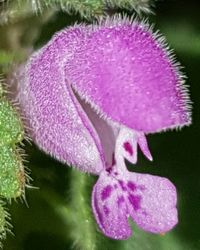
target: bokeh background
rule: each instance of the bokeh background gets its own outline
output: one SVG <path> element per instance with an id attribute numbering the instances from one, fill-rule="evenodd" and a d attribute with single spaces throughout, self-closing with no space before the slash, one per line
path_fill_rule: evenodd
<path id="1" fill-rule="evenodd" d="M 155 26 L 166 38 L 171 48 L 175 50 L 177 58 L 184 67 L 182 71 L 186 74 L 193 104 L 193 124 L 189 127 L 184 128 L 180 131 L 169 131 L 165 133 L 150 135 L 148 137 L 149 143 L 154 159 L 153 163 L 148 162 L 140 153 L 137 166 L 128 165 L 130 171 L 145 172 L 169 178 L 177 186 L 178 196 L 179 224 L 170 232 L 164 235 L 153 235 L 138 229 L 132 222 L 133 230 L 133 236 L 128 241 L 117 241 L 106 238 L 99 231 L 94 221 L 90 208 L 90 198 L 93 184 L 97 177 L 85 175 L 68 167 L 63 165 L 37 149 L 36 145 L 26 143 L 25 147 L 28 163 L 25 164 L 31 169 L 32 184 L 35 188 L 26 189 L 26 204 L 18 200 L 9 204 L 13 227 L 13 234 L 8 234 L 3 249 L 8 250 L 66 250 L 70 249 L 99 250 L 194 250 L 200 249 L 200 185 L 199 181 L 200 167 L 200 82 L 200 7 L 199 1 L 175 0 L 161 0 L 156 2 L 153 8 L 154 14 L 145 15 Z M 0 67 L 1 71 L 9 73 L 11 60 L 15 62 L 21 62 L 32 50 L 40 47 L 48 41 L 55 32 L 75 22 L 85 21 L 79 15 L 67 14 L 60 11 L 54 12 L 50 10 L 41 15 L 34 15 L 30 14 L 13 18 L 11 22 L 0 23 Z"/>

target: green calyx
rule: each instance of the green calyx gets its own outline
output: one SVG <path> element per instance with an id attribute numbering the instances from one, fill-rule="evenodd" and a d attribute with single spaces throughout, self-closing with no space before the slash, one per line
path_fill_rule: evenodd
<path id="1" fill-rule="evenodd" d="M 6 98 L 4 95 L 2 80 L 0 82 L 0 240 L 6 238 L 6 232 L 10 229 L 10 224 L 8 223 L 9 217 L 8 213 L 3 207 L 1 199 L 8 200 L 12 198 L 16 198 L 24 195 L 24 191 L 26 182 L 26 176 L 20 151 L 17 144 L 23 141 L 24 136 L 24 132 L 22 122 L 16 110 Z M 0 246 L 1 248 L 1 241 Z"/>
<path id="2" fill-rule="evenodd" d="M 15 110 L 7 100 L 3 97 L 2 96 L 0 103 L 0 143 L 3 144 L 13 144 L 21 142 L 23 140 L 24 134 L 22 123 L 20 118 Z"/>
<path id="3" fill-rule="evenodd" d="M 18 114 L 14 108 L 7 99 L 3 96 L 3 87 L 0 82 L 0 93 L 1 91 L 0 100 L 0 196 L 8 199 L 13 198 L 19 197 L 23 193 L 25 185 L 25 174 L 21 156 L 20 157 L 19 151 L 16 144 L 21 142 L 24 137 L 24 132 L 21 120 Z"/>
<path id="4" fill-rule="evenodd" d="M 8 233 L 12 227 L 10 223 L 9 224 L 10 218 L 10 217 L 8 213 L 4 207 L 4 203 L 0 201 L 0 240 L 2 240 L 6 238 L 6 234 L 8 230 Z M 0 244 L 0 248 L 2 248 L 3 247 L 1 241 Z"/>
<path id="5" fill-rule="evenodd" d="M 24 169 L 21 158 L 15 147 L 8 145 L 4 145 L 0 144 L 0 195 L 8 199 L 12 198 L 16 198 L 20 196 L 24 193 L 25 179 Z"/>

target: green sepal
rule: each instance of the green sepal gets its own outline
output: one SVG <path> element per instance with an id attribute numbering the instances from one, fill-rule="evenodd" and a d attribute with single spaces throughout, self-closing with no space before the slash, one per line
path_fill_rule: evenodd
<path id="1" fill-rule="evenodd" d="M 8 199 L 12 198 L 16 198 L 20 196 L 24 193 L 25 183 L 25 173 L 21 157 L 15 146 L 7 145 L 0 144 L 0 195 Z"/>
<path id="2" fill-rule="evenodd" d="M 3 96 L 0 101 L 0 143 L 3 144 L 13 144 L 18 143 L 22 141 L 24 137 L 24 133 L 22 124 L 21 120 L 19 116 L 15 110 L 9 102 Z"/>

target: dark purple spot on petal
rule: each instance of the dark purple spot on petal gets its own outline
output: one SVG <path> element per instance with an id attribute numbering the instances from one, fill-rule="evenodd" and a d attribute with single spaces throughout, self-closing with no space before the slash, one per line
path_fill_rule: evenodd
<path id="1" fill-rule="evenodd" d="M 115 157 L 113 152 L 112 157 L 112 165 L 113 167 L 116 163 Z"/>
<path id="2" fill-rule="evenodd" d="M 141 196 L 137 195 L 135 195 L 129 194 L 128 198 L 130 203 L 131 203 L 132 207 L 133 205 L 134 210 L 138 210 L 140 208 Z"/>
<path id="3" fill-rule="evenodd" d="M 127 189 L 125 184 L 122 180 L 118 180 L 119 183 L 123 191 L 126 191 Z"/>
<path id="4" fill-rule="evenodd" d="M 133 149 L 130 143 L 129 142 L 125 142 L 123 145 L 125 150 L 132 156 L 133 154 Z"/>
<path id="5" fill-rule="evenodd" d="M 108 207 L 104 205 L 103 208 L 105 215 L 108 216 L 110 212 L 109 208 Z"/>
<path id="6" fill-rule="evenodd" d="M 109 185 L 107 186 L 103 189 L 101 193 L 101 197 L 102 201 L 103 201 L 110 197 L 110 196 L 112 192 L 112 187 L 113 186 Z"/>
<path id="7" fill-rule="evenodd" d="M 123 196 L 119 196 L 117 200 L 118 207 L 122 206 L 121 205 L 125 200 Z"/>
<path id="8" fill-rule="evenodd" d="M 106 170 L 110 175 L 112 171 L 112 167 L 108 167 L 110 168 L 106 168 Z"/>
<path id="9" fill-rule="evenodd" d="M 146 187 L 143 185 L 138 185 L 137 188 L 142 191 L 146 190 Z"/>
<path id="10" fill-rule="evenodd" d="M 142 211 L 142 214 L 145 216 L 149 215 L 148 214 L 146 211 Z"/>
<path id="11" fill-rule="evenodd" d="M 118 188 L 117 184 L 114 184 L 114 188 L 117 189 Z"/>
<path id="12" fill-rule="evenodd" d="M 128 187 L 131 191 L 135 191 L 137 188 L 135 184 L 131 181 L 128 181 L 127 185 Z"/>

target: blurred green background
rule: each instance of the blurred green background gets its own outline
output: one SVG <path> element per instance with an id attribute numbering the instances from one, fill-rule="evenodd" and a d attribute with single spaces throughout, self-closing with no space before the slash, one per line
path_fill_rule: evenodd
<path id="1" fill-rule="evenodd" d="M 153 163 L 148 162 L 140 153 L 138 164 L 128 168 L 137 172 L 146 172 L 169 178 L 177 186 L 178 197 L 179 223 L 175 229 L 163 236 L 146 233 L 136 227 L 133 222 L 133 237 L 126 241 L 116 241 L 106 238 L 100 233 L 93 220 L 93 216 L 90 209 L 90 199 L 92 187 L 96 177 L 85 175 L 63 165 L 38 150 L 36 146 L 28 144 L 25 146 L 28 161 L 26 165 L 31 169 L 32 185 L 39 188 L 31 188 L 26 190 L 26 197 L 27 205 L 18 200 L 9 205 L 12 221 L 14 235 L 8 234 L 7 239 L 4 243 L 4 250 L 66 250 L 71 249 L 96 250 L 130 250 L 200 250 L 200 185 L 199 181 L 200 169 L 200 155 L 199 151 L 200 135 L 200 44 L 200 5 L 198 1 L 177 0 L 161 1 L 155 2 L 154 15 L 146 15 L 160 32 L 165 35 L 170 47 L 174 48 L 177 58 L 184 67 L 183 71 L 187 76 L 187 83 L 190 87 L 190 91 L 193 103 L 193 125 L 178 131 L 169 132 L 147 136 L 154 159 Z M 38 48 L 48 41 L 54 33 L 62 28 L 72 24 L 76 21 L 82 21 L 79 15 L 69 15 L 60 11 L 55 12 L 47 11 L 43 16 L 39 15 L 34 16 L 30 15 L 15 19 L 11 23 L 0 25 L 0 67 L 2 72 L 9 72 L 11 59 L 16 62 L 23 60 L 32 48 L 34 42 L 34 48 Z"/>

